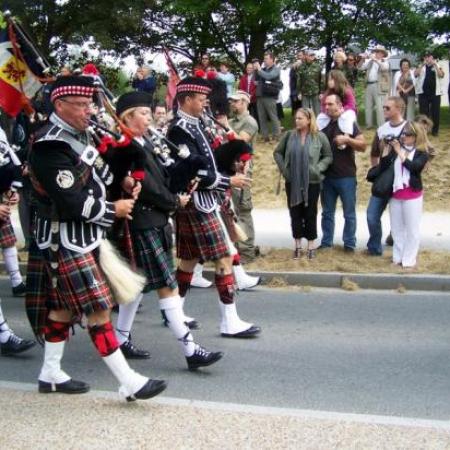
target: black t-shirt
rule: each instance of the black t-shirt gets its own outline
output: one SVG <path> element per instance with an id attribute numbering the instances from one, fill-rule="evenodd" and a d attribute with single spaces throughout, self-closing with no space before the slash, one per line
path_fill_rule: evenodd
<path id="1" fill-rule="evenodd" d="M 329 124 L 322 131 L 327 137 L 330 143 L 333 155 L 333 161 L 332 163 L 325 172 L 325 176 L 335 178 L 352 177 L 356 177 L 356 172 L 355 151 L 349 146 L 347 146 L 343 149 L 339 149 L 334 141 L 336 136 L 345 134 L 340 129 L 337 121 L 331 120 Z M 351 136 L 353 138 L 354 138 L 361 133 L 355 122 Z"/>
<path id="2" fill-rule="evenodd" d="M 436 77 L 435 70 L 434 66 L 431 66 L 425 65 L 426 71 L 424 80 L 423 85 L 423 93 L 427 95 L 432 95 L 432 96 L 436 95 Z"/>

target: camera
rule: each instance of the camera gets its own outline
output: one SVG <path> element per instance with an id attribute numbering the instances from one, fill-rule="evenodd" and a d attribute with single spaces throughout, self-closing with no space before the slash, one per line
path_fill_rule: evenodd
<path id="1" fill-rule="evenodd" d="M 389 144 L 396 140 L 398 140 L 398 137 L 392 134 L 390 134 L 385 136 L 384 135 L 383 139 L 386 144 Z"/>

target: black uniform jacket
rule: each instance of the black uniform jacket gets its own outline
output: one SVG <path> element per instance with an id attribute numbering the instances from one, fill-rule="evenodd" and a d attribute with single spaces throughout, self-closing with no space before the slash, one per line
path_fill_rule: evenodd
<path id="1" fill-rule="evenodd" d="M 71 250 L 85 253 L 97 247 L 103 237 L 103 231 L 113 224 L 115 216 L 115 208 L 113 203 L 106 201 L 106 185 L 111 183 L 112 177 L 107 166 L 94 147 L 82 145 L 76 150 L 72 147 L 75 143 L 74 136 L 57 126 L 50 123 L 40 131 L 29 155 L 30 175 L 33 185 L 37 206 L 36 238 L 38 246 L 42 249 L 50 246 L 52 231 L 50 230 L 52 222 L 58 224 L 58 231 L 62 245 Z"/>
<path id="2" fill-rule="evenodd" d="M 145 175 L 142 184 L 142 188 L 132 214 L 133 219 L 130 223 L 132 229 L 146 229 L 154 227 L 162 227 L 167 224 L 169 215 L 174 212 L 177 206 L 177 195 L 173 193 L 169 190 L 170 179 L 166 168 L 158 161 L 158 156 L 153 153 L 151 144 L 147 141 L 144 146 L 146 155 L 144 166 Z"/>

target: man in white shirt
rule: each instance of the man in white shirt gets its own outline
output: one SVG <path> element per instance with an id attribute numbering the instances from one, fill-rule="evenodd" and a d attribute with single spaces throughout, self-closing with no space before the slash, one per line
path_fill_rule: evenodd
<path id="1" fill-rule="evenodd" d="M 386 145 L 389 145 L 392 140 L 398 139 L 406 123 L 404 118 L 405 104 L 402 98 L 397 96 L 387 98 L 383 106 L 383 111 L 386 122 L 376 130 L 371 147 L 371 168 L 378 165 L 383 151 Z M 382 232 L 381 217 L 390 199 L 378 197 L 371 195 L 367 209 L 367 221 L 369 232 L 369 239 L 367 243 L 367 251 L 370 256 L 381 256 L 383 251 L 382 244 Z"/>

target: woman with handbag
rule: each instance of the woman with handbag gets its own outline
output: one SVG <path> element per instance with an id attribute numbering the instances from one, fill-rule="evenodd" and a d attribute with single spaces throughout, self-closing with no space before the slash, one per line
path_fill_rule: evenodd
<path id="1" fill-rule="evenodd" d="M 415 87 L 414 89 L 415 81 L 414 72 L 411 68 L 411 64 L 409 60 L 404 57 L 400 62 L 400 70 L 395 74 L 393 84 L 393 95 L 398 95 L 405 101 L 406 107 L 406 120 L 413 120 L 415 113 Z"/>
<path id="2" fill-rule="evenodd" d="M 285 177 L 287 201 L 291 219 L 292 234 L 295 241 L 294 259 L 299 259 L 301 251 L 301 240 L 304 236 L 308 241 L 307 252 L 307 259 L 315 258 L 315 247 L 314 242 L 317 237 L 317 208 L 320 191 L 320 184 L 323 178 L 323 173 L 332 162 L 332 153 L 329 142 L 326 136 L 318 130 L 314 113 L 311 109 L 299 108 L 295 115 L 295 129 L 284 134 L 274 152 L 274 158 L 281 173 Z"/>
<path id="3" fill-rule="evenodd" d="M 395 153 L 394 168 L 393 193 L 389 203 L 392 235 L 394 241 L 393 252 L 393 263 L 401 266 L 407 270 L 415 269 L 420 241 L 420 227 L 423 205 L 423 188 L 421 174 L 428 160 L 426 132 L 418 122 L 408 122 L 403 129 L 399 141 L 393 141 L 391 145 Z"/>
<path id="4" fill-rule="evenodd" d="M 195 342 L 189 328 L 195 325 L 187 322 L 183 312 L 183 304 L 178 292 L 178 287 L 175 273 L 172 249 L 172 228 L 169 222 L 169 217 L 176 209 L 184 207 L 190 200 L 190 194 L 174 194 L 169 190 L 170 181 L 168 172 L 161 159 L 159 149 L 154 148 L 147 135 L 151 121 L 150 96 L 142 92 L 131 92 L 122 95 L 117 101 L 117 114 L 144 149 L 146 156 L 144 167 L 145 176 L 142 182 L 142 189 L 136 202 L 130 227 L 132 241 L 137 264 L 144 272 L 147 278 L 147 288 L 156 290 L 159 298 L 159 305 L 169 328 L 178 340 L 185 356 L 189 370 L 210 365 L 221 359 L 223 353 L 208 351 Z M 118 339 L 127 358 L 141 359 L 150 358 L 149 353 L 132 346 L 130 335 L 132 324 L 142 295 L 131 303 L 120 306 L 118 319 L 116 327 Z"/>

